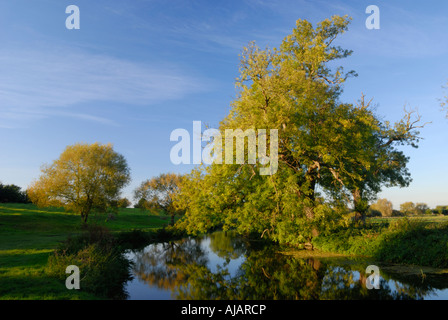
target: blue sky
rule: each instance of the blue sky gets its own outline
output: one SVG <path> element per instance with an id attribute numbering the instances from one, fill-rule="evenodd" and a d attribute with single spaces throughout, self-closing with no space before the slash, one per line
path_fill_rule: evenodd
<path id="1" fill-rule="evenodd" d="M 387 188 L 379 195 L 392 201 L 396 209 L 404 201 L 425 202 L 432 207 L 439 204 L 448 204 L 448 179 L 447 160 L 448 122 L 440 108 L 438 100 L 448 93 L 441 87 L 448 82 L 448 1 L 319 1 L 291 0 L 187 1 L 133 0 L 127 1 L 3 0 L 0 7 L 0 182 L 26 187 L 39 176 L 41 165 L 56 160 L 66 146 L 78 142 L 113 143 L 115 150 L 126 157 L 132 172 L 132 183 L 124 190 L 124 195 L 130 197 L 133 189 L 146 179 L 164 172 L 187 172 L 193 167 L 188 165 L 173 165 L 170 160 L 170 149 L 176 143 L 169 140 L 170 134 L 176 127 L 192 131 L 192 121 L 199 120 L 213 128 L 226 115 L 236 94 L 234 81 L 238 74 L 239 54 L 243 46 L 254 40 L 261 47 L 276 47 L 295 25 L 296 19 L 306 19 L 315 23 L 336 14 L 347 14 L 353 18 L 349 31 L 338 40 L 340 45 L 353 51 L 353 55 L 341 62 L 347 70 L 355 70 L 359 75 L 346 83 L 342 101 L 355 102 L 363 93 L 377 104 L 377 112 L 387 120 L 396 121 L 402 117 L 404 105 L 418 109 L 423 121 L 432 121 L 421 132 L 422 140 L 418 149 L 406 148 L 406 154 L 411 157 L 409 167 L 414 181 L 409 188 Z M 69 30 L 65 27 L 66 7 L 73 4 L 80 8 L 80 30 Z M 366 7 L 373 4 L 380 8 L 380 30 L 369 30 L 365 27 Z"/>

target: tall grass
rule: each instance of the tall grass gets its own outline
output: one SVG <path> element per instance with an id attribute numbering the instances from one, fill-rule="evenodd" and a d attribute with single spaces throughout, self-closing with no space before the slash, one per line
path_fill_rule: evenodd
<path id="1" fill-rule="evenodd" d="M 448 268 L 448 223 L 433 223 L 419 219 L 400 218 L 388 223 L 372 223 L 365 226 L 351 226 L 334 230 L 330 233 L 320 235 L 313 240 L 314 246 L 318 249 L 329 252 L 335 252 L 347 254 L 369 256 L 385 262 L 411 264 L 443 268 Z"/>

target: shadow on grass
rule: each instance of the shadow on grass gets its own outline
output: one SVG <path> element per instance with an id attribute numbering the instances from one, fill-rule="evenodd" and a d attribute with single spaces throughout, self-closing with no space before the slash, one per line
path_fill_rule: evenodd
<path id="1" fill-rule="evenodd" d="M 448 225 L 437 226 L 424 224 L 419 222 L 415 223 L 404 221 L 398 226 L 394 228 L 380 237 L 380 242 L 375 253 L 375 258 L 384 261 L 395 263 L 401 263 L 425 266 L 429 266 L 437 268 L 448 268 Z"/>
<path id="2" fill-rule="evenodd" d="M 50 254 L 53 250 L 47 249 L 49 250 L 16 250 L 0 251 L 0 262 L 1 268 L 15 268 L 19 267 L 21 268 L 40 267 L 46 263 Z"/>
<path id="3" fill-rule="evenodd" d="M 82 289 L 78 290 L 70 290 L 65 287 L 65 282 L 46 276 L 43 270 L 29 270 L 19 275 L 6 275 L 0 274 L 0 300 L 22 300 L 24 299 L 35 300 L 57 299 L 60 300 L 87 300 L 98 299 L 98 298 Z"/>

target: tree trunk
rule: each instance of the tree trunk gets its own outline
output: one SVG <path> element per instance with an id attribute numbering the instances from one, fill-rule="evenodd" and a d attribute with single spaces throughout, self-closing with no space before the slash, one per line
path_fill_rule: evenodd
<path id="1" fill-rule="evenodd" d="M 315 194 L 316 180 L 314 176 L 310 176 L 309 179 L 310 182 L 309 193 L 306 197 L 305 202 L 306 203 L 304 209 L 307 219 L 311 224 L 314 219 L 315 215 L 314 209 L 315 205 Z M 311 231 L 311 236 L 308 240 L 310 241 L 304 245 L 307 247 L 313 250 L 313 246 L 311 242 L 312 238 L 317 237 L 319 234 L 318 230 L 314 227 L 313 227 Z"/>
<path id="2" fill-rule="evenodd" d="M 309 192 L 310 193 L 306 195 L 305 206 L 304 208 L 305 214 L 308 220 L 313 220 L 315 216 L 314 210 L 315 202 L 315 190 L 316 182 L 313 176 L 308 179 L 310 180 Z"/>
<path id="3" fill-rule="evenodd" d="M 171 216 L 171 220 L 170 225 L 173 226 L 174 226 L 175 220 L 175 214 L 172 214 Z"/>
<path id="4" fill-rule="evenodd" d="M 362 192 L 360 189 L 356 189 L 352 191 L 353 200 L 355 215 L 354 220 L 357 221 L 361 222 L 365 224 L 366 217 L 366 213 L 368 208 L 368 204 L 367 203 L 362 197 Z"/>

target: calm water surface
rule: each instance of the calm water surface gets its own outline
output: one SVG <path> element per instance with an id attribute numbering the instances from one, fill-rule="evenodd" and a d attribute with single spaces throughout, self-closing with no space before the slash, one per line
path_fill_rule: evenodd
<path id="1" fill-rule="evenodd" d="M 134 279 L 126 284 L 125 289 L 129 299 L 145 300 L 150 299 L 162 300 L 167 299 L 251 299 L 255 300 L 274 299 L 429 299 L 439 299 L 448 300 L 448 274 L 441 275 L 433 273 L 427 268 L 384 265 L 364 258 L 340 258 L 296 257 L 279 253 L 277 247 L 258 241 L 250 241 L 237 237 L 230 233 L 216 232 L 205 237 L 185 239 L 168 243 L 151 244 L 142 250 L 128 252 L 126 256 L 135 263 L 133 270 Z M 366 289 L 366 266 L 376 264 L 380 269 L 380 289 Z"/>

